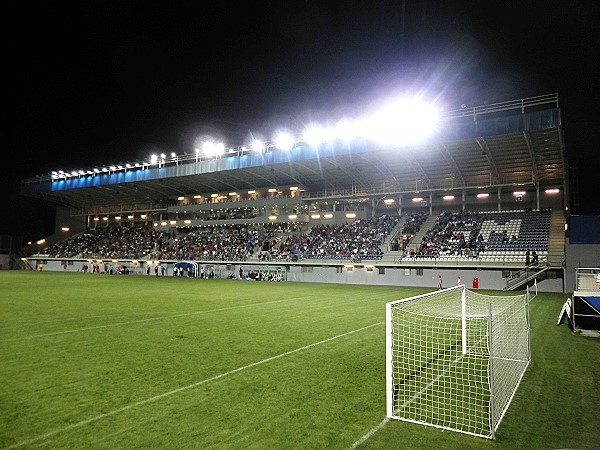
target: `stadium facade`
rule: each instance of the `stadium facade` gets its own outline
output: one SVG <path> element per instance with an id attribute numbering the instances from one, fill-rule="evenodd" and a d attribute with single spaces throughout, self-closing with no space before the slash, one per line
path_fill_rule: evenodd
<path id="1" fill-rule="evenodd" d="M 253 227 L 268 227 L 277 234 L 272 242 L 241 258 L 194 256 L 188 259 L 221 277 L 244 270 L 281 273 L 286 280 L 344 283 L 367 283 L 435 287 L 439 275 L 452 283 L 458 276 L 472 288 L 517 289 L 534 283 L 542 290 L 562 292 L 569 289 L 565 284 L 566 227 L 569 210 L 569 182 L 558 95 L 553 94 L 443 112 L 433 136 L 421 143 L 391 145 L 360 137 L 350 140 L 326 140 L 314 145 L 303 139 L 296 139 L 284 150 L 275 143 L 264 143 L 259 150 L 241 145 L 210 154 L 201 151 L 158 156 L 150 160 L 113 163 L 103 167 L 62 170 L 22 180 L 21 193 L 56 204 L 56 233 L 28 248 L 25 262 L 31 269 L 43 264 L 45 270 L 80 270 L 81 264 L 95 260 L 129 266 L 135 272 L 145 273 L 150 264 L 166 266 L 169 275 L 179 259 L 150 253 L 103 259 L 86 253 L 57 256 L 46 250 L 54 244 L 84 233 L 111 228 L 144 226 L 163 233 L 161 239 L 177 240 L 191 232 L 200 234 L 229 227 L 234 234 Z M 326 229 L 385 216 L 398 217 L 382 237 L 377 254 L 286 254 L 284 258 L 274 257 L 270 250 L 287 238 L 321 227 Z M 442 216 L 452 223 L 453 234 L 474 232 L 485 245 L 478 251 L 453 251 L 453 235 L 443 251 L 430 251 L 434 243 L 426 241 Z M 421 218 L 420 227 L 405 229 L 406 218 Z M 478 218 L 475 230 L 469 225 L 474 215 Z M 537 249 L 534 265 L 528 251 Z"/>

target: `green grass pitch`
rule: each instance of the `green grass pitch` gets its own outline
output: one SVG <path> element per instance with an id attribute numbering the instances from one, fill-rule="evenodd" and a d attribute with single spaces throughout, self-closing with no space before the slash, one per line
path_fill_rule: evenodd
<path id="1" fill-rule="evenodd" d="M 567 326 L 555 324 L 566 294 L 539 294 L 532 302 L 532 361 L 494 441 L 393 420 L 377 428 L 385 418 L 385 302 L 425 293 L 425 289 L 382 286 L 253 282 L 237 280 L 202 280 L 185 278 L 0 271 L 0 448 L 155 449 L 211 448 L 220 449 L 348 449 L 372 431 L 372 435 L 357 447 L 367 449 L 599 448 L 600 436 L 600 340 L 573 335 Z"/>

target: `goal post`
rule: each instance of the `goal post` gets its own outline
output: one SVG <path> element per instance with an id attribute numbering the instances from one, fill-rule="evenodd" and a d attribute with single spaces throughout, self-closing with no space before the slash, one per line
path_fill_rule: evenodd
<path id="1" fill-rule="evenodd" d="M 484 295 L 460 285 L 397 301 L 386 303 L 386 393 L 387 417 L 493 439 L 530 361 L 529 324 L 527 295 L 496 296 Z"/>

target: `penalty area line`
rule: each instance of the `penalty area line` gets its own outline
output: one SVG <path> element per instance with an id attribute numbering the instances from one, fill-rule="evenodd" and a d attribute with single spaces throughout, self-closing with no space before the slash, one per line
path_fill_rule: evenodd
<path id="1" fill-rule="evenodd" d="M 173 395 L 226 377 L 253 367 L 282 358 L 282 357 L 294 354 L 332 341 L 383 324 L 385 322 L 378 322 L 373 324 L 328 338 L 324 340 L 285 352 L 232 370 L 197 382 L 192 384 L 175 389 L 122 407 L 81 421 L 34 437 L 14 444 L 5 448 L 5 450 L 9 450 L 31 444 L 51 437 L 60 433 L 72 430 L 118 414 L 139 406 L 145 405 Z"/>

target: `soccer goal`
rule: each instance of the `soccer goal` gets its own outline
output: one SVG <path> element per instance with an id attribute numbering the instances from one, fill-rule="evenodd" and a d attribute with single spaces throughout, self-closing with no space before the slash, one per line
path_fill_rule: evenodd
<path id="1" fill-rule="evenodd" d="M 490 296 L 471 291 L 462 285 L 388 303 L 386 307 L 386 369 L 387 417 L 493 439 L 530 361 L 529 316 L 527 294 L 510 296 Z"/>

